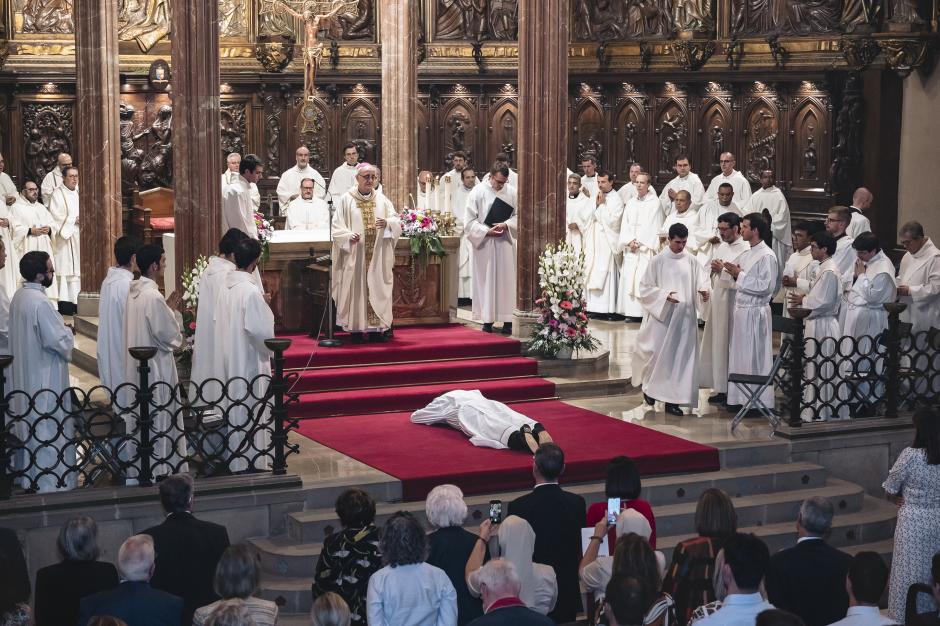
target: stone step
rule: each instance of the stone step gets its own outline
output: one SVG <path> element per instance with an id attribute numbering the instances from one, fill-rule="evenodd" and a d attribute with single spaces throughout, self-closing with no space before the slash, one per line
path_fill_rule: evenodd
<path id="1" fill-rule="evenodd" d="M 790 446 L 789 442 L 776 439 L 772 439 L 765 441 L 744 441 L 724 442 L 713 444 L 719 450 L 720 468 L 728 468 L 764 465 L 768 463 L 787 463 L 790 457 Z"/>
<path id="2" fill-rule="evenodd" d="M 74 316 L 74 326 L 78 334 L 83 335 L 95 340 L 97 339 L 99 324 L 99 317 L 79 316 Z"/>
<path id="3" fill-rule="evenodd" d="M 769 492 L 788 491 L 825 485 L 826 471 L 823 467 L 808 463 L 790 463 L 736 468 L 706 473 L 652 477 L 643 480 L 643 497 L 657 509 L 662 506 L 690 502 L 693 510 L 699 496 L 706 488 L 715 487 L 725 490 L 734 497 Z M 325 510 L 310 510 L 291 515 L 288 520 L 288 533 L 296 542 L 319 542 L 340 524 L 331 506 Z M 528 492 L 518 491 L 466 497 L 469 524 L 479 523 L 487 513 L 490 500 L 497 499 L 508 502 Z M 408 510 L 425 522 L 424 502 L 388 503 L 377 505 L 377 519 L 380 524 L 395 511 Z M 565 485 L 566 489 L 584 497 L 588 504 L 606 500 L 603 482 Z"/>
<path id="4" fill-rule="evenodd" d="M 99 373 L 97 355 L 97 343 L 95 339 L 84 334 L 76 334 L 74 338 L 74 347 L 72 353 L 72 363 L 81 369 L 97 377 Z M 76 317 L 76 320 L 81 319 Z"/>

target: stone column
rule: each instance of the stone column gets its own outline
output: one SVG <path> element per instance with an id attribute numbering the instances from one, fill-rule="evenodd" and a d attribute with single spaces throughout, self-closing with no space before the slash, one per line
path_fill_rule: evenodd
<path id="1" fill-rule="evenodd" d="M 519 0 L 519 54 L 518 87 L 519 91 L 518 172 L 519 176 L 518 203 L 517 293 L 515 333 L 520 336 L 528 335 L 539 287 L 538 260 L 546 245 L 564 238 L 566 196 L 565 185 L 568 132 L 568 76 L 569 0 Z"/>
<path id="2" fill-rule="evenodd" d="M 216 251 L 221 233 L 221 192 L 220 177 L 223 167 L 221 153 L 220 124 L 220 84 L 218 2 L 172 0 L 172 49 L 171 58 L 173 165 L 176 270 L 178 275 L 200 255 L 209 255 Z"/>
<path id="3" fill-rule="evenodd" d="M 97 316 L 98 291 L 112 261 L 113 244 L 122 233 L 122 202 L 119 121 L 120 93 L 116 3 L 112 0 L 87 0 L 75 4 L 74 15 L 76 50 L 76 110 L 77 150 L 73 157 L 80 171 L 79 191 L 81 212 L 80 231 L 82 291 L 78 303 L 80 315 Z"/>
<path id="4" fill-rule="evenodd" d="M 382 184 L 386 194 L 398 210 L 409 206 L 408 195 L 416 185 L 418 144 L 417 137 L 417 66 L 416 59 L 417 3 L 412 0 L 386 0 L 381 3 L 380 19 L 382 66 L 382 105 L 381 134 Z"/>

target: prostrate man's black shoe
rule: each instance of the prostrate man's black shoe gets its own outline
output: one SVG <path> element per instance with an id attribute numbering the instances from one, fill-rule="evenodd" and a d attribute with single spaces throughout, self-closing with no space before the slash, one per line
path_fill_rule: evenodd
<path id="1" fill-rule="evenodd" d="M 491 323 L 484 323 L 482 326 L 482 331 L 488 333 L 492 333 L 493 331 L 493 324 Z"/>
<path id="2" fill-rule="evenodd" d="M 741 410 L 741 409 L 743 405 L 739 404 L 733 405 L 729 404 L 725 406 L 726 410 L 731 413 L 736 413 Z"/>
<path id="3" fill-rule="evenodd" d="M 655 404 L 656 400 L 645 393 L 643 395 L 645 401 L 647 405 L 652 406 Z"/>
<path id="4" fill-rule="evenodd" d="M 508 323 L 503 323 L 501 330 L 501 334 L 508 335 L 512 334 L 512 323 L 510 322 Z"/>
<path id="5" fill-rule="evenodd" d="M 684 415 L 683 411 L 678 405 L 670 403 L 665 403 L 665 411 L 670 414 L 678 416 Z"/>
<path id="6" fill-rule="evenodd" d="M 360 344 L 364 343 L 363 333 L 359 332 L 353 332 L 350 336 L 351 343 L 356 344 Z"/>
<path id="7" fill-rule="evenodd" d="M 727 393 L 718 393 L 711 396 L 707 400 L 709 404 L 724 404 L 727 400 Z"/>

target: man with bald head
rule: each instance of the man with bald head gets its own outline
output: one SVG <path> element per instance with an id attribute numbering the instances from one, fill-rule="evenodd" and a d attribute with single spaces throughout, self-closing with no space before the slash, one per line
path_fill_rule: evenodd
<path id="1" fill-rule="evenodd" d="M 304 145 L 300 145 L 295 152 L 296 165 L 282 173 L 276 190 L 282 215 L 286 212 L 290 201 L 300 196 L 300 189 L 301 181 L 307 178 L 313 179 L 315 183 L 315 198 L 326 199 L 326 186 L 325 181 L 321 174 L 310 165 L 310 150 Z"/>
<path id="2" fill-rule="evenodd" d="M 705 194 L 705 201 L 717 199 L 718 189 L 721 184 L 726 183 L 731 184 L 734 191 L 734 201 L 738 207 L 744 207 L 751 196 L 751 188 L 750 184 L 744 175 L 735 169 L 736 160 L 734 154 L 727 152 L 720 154 L 720 163 L 721 171 L 717 176 L 713 177 Z"/>
<path id="3" fill-rule="evenodd" d="M 618 193 L 623 201 L 625 207 L 627 202 L 638 195 L 636 182 L 637 176 L 644 171 L 642 165 L 638 163 L 632 163 L 629 169 L 629 182 L 621 186 Z M 648 187 L 648 192 L 657 193 L 650 180 Z"/>
<path id="4" fill-rule="evenodd" d="M 864 187 L 860 187 L 853 193 L 852 205 L 848 207 L 851 214 L 851 220 L 846 230 L 847 235 L 853 239 L 866 232 L 871 232 L 870 221 L 863 213 L 871 207 L 873 200 L 873 195 L 870 190 Z"/>
<path id="5" fill-rule="evenodd" d="M 57 166 L 48 172 L 44 178 L 40 187 L 42 196 L 42 200 L 48 207 L 54 190 L 63 184 L 65 169 L 73 166 L 73 161 L 71 155 L 63 152 L 58 155 L 57 162 Z"/>

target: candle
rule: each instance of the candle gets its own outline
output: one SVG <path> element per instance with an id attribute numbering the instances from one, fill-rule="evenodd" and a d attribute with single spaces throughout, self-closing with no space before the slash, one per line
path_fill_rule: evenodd
<path id="1" fill-rule="evenodd" d="M 451 202 L 451 197 L 450 190 L 451 176 L 445 176 L 444 179 L 443 191 L 444 195 L 444 213 L 451 213 L 451 208 L 450 206 Z"/>

